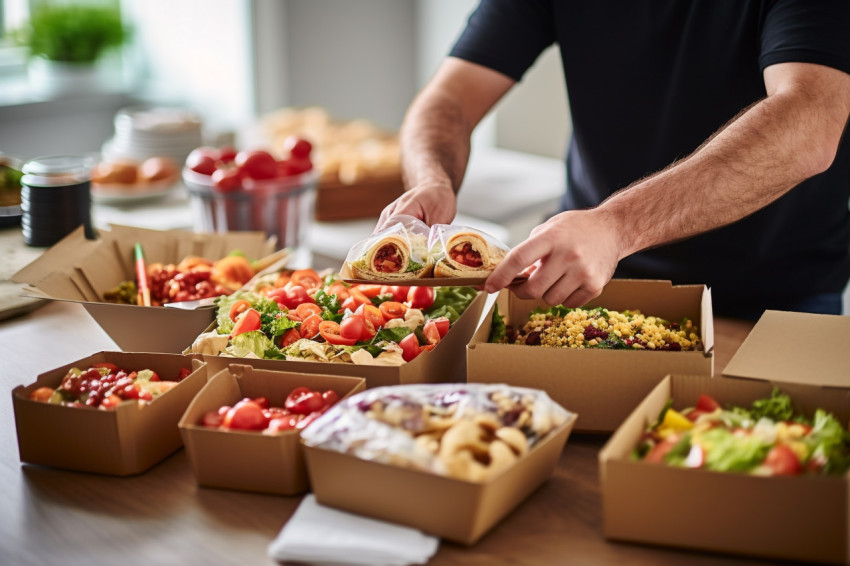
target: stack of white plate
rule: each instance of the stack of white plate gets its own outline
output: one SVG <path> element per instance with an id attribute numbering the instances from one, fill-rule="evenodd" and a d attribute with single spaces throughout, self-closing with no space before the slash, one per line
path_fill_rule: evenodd
<path id="1" fill-rule="evenodd" d="M 187 109 L 166 107 L 133 107 L 120 110 L 114 118 L 115 133 L 113 137 L 105 142 L 102 147 L 103 160 L 110 161 L 126 159 L 140 162 L 150 157 L 159 156 L 171 157 L 181 167 L 187 156 L 194 149 L 202 145 L 202 123 L 199 115 Z"/>

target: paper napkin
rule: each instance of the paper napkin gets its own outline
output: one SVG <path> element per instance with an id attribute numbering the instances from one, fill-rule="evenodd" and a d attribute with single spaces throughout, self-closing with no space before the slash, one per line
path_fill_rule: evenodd
<path id="1" fill-rule="evenodd" d="M 418 530 L 337 510 L 318 504 L 313 494 L 308 494 L 268 548 L 269 555 L 277 561 L 296 561 L 326 564 L 402 566 L 410 564 L 424 564 L 437 550 L 439 539 L 425 534 Z"/>

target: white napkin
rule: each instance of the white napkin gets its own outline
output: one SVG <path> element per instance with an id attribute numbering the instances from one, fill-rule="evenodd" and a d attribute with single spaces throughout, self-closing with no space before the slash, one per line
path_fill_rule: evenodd
<path id="1" fill-rule="evenodd" d="M 277 561 L 298 561 L 319 564 L 403 566 L 410 564 L 424 564 L 437 550 L 439 539 L 414 529 L 337 510 L 318 504 L 313 494 L 308 494 L 268 548 L 269 555 Z"/>

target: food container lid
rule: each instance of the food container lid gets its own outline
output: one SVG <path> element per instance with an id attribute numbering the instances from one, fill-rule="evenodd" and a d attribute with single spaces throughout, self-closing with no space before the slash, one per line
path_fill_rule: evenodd
<path id="1" fill-rule="evenodd" d="M 76 183 L 81 183 L 90 180 L 91 170 L 94 162 L 90 157 L 66 155 L 64 156 L 48 156 L 36 158 L 26 162 L 22 169 L 23 174 L 22 183 L 31 186 L 61 186 Z"/>

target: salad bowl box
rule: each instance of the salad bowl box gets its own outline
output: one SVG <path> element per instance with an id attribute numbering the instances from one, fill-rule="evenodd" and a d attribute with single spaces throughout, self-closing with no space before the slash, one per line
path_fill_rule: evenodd
<path id="1" fill-rule="evenodd" d="M 640 310 L 643 314 L 658 316 L 675 322 L 687 317 L 698 325 L 703 349 L 698 351 L 672 351 L 658 352 L 625 350 L 557 348 L 495 343 L 489 342 L 493 324 L 493 313 L 496 308 L 508 325 L 522 326 L 533 309 L 549 307 L 543 300 L 523 300 L 504 289 L 467 346 L 467 377 L 469 382 L 496 382 L 545 390 L 555 402 L 579 414 L 576 431 L 587 433 L 612 433 L 657 382 L 669 373 L 713 375 L 713 322 L 710 291 L 703 285 L 674 285 L 669 281 L 612 279 L 599 296 L 588 303 L 586 308 L 603 307 L 612 310 Z"/>
<path id="2" fill-rule="evenodd" d="M 479 322 L 487 295 L 481 291 L 473 300 L 444 337 L 432 351 L 422 353 L 410 362 L 397 366 L 358 365 L 350 363 L 333 363 L 314 361 L 237 358 L 205 354 L 203 359 L 208 364 L 211 374 L 220 370 L 232 363 L 245 363 L 260 369 L 360 377 L 365 379 L 367 388 L 390 385 L 399 385 L 417 383 L 466 382 L 466 364 L 465 349 Z M 207 330 L 215 329 L 215 322 Z"/>
<path id="3" fill-rule="evenodd" d="M 233 364 L 213 374 L 186 410 L 179 422 L 179 429 L 198 484 L 205 487 L 230 489 L 290 496 L 300 494 L 309 489 L 309 482 L 300 439 L 300 430 L 294 429 L 269 435 L 257 431 L 225 430 L 206 427 L 200 424 L 205 413 L 218 410 L 222 406 L 232 406 L 243 398 L 267 397 L 271 406 L 283 407 L 288 394 L 297 387 L 304 386 L 321 391 L 334 390 L 341 399 L 363 390 L 366 382 L 361 378 L 256 369 L 248 365 Z"/>
<path id="4" fill-rule="evenodd" d="M 64 469 L 120 476 L 139 474 L 163 460 L 183 446 L 177 424 L 188 405 L 207 380 L 207 372 L 199 356 L 185 356 L 177 354 L 135 353 L 104 351 L 40 374 L 34 383 L 18 386 L 11 392 L 21 462 Z M 75 367 L 84 370 L 93 364 L 108 362 L 128 371 L 153 370 L 164 380 L 174 379 L 183 368 L 192 372 L 171 389 L 146 404 L 126 401 L 109 410 L 86 407 L 71 407 L 31 400 L 30 393 L 40 387 L 56 388 L 70 369 Z"/>
<path id="5" fill-rule="evenodd" d="M 220 234 L 200 234 L 179 230 L 163 231 L 113 225 L 110 230 L 99 231 L 98 240 L 87 240 L 81 227 L 47 250 L 36 260 L 12 276 L 13 281 L 26 284 L 25 293 L 38 298 L 80 303 L 117 345 L 123 351 L 180 353 L 214 318 L 214 309 L 208 305 L 195 308 L 173 308 L 110 303 L 104 300 L 104 295 L 124 281 L 135 281 L 134 245 L 137 241 L 142 245 L 147 263 L 177 264 L 186 257 L 197 256 L 214 260 L 225 256 L 233 250 L 240 250 L 248 257 L 266 257 L 274 251 L 274 241 L 261 232 L 232 232 Z"/>
<path id="6" fill-rule="evenodd" d="M 605 536 L 609 539 L 790 560 L 825 563 L 848 563 L 850 559 L 850 472 L 840 476 L 759 476 L 672 467 L 631 460 L 630 456 L 647 424 L 656 420 L 667 399 L 674 399 L 674 410 L 694 406 L 701 392 L 710 395 L 722 405 L 750 406 L 754 400 L 769 397 L 774 387 L 789 395 L 795 410 L 811 417 L 818 408 L 833 414 L 845 426 L 850 420 L 850 361 L 845 342 L 850 333 L 850 317 L 766 311 L 719 378 L 668 375 L 648 394 L 599 453 Z"/>

